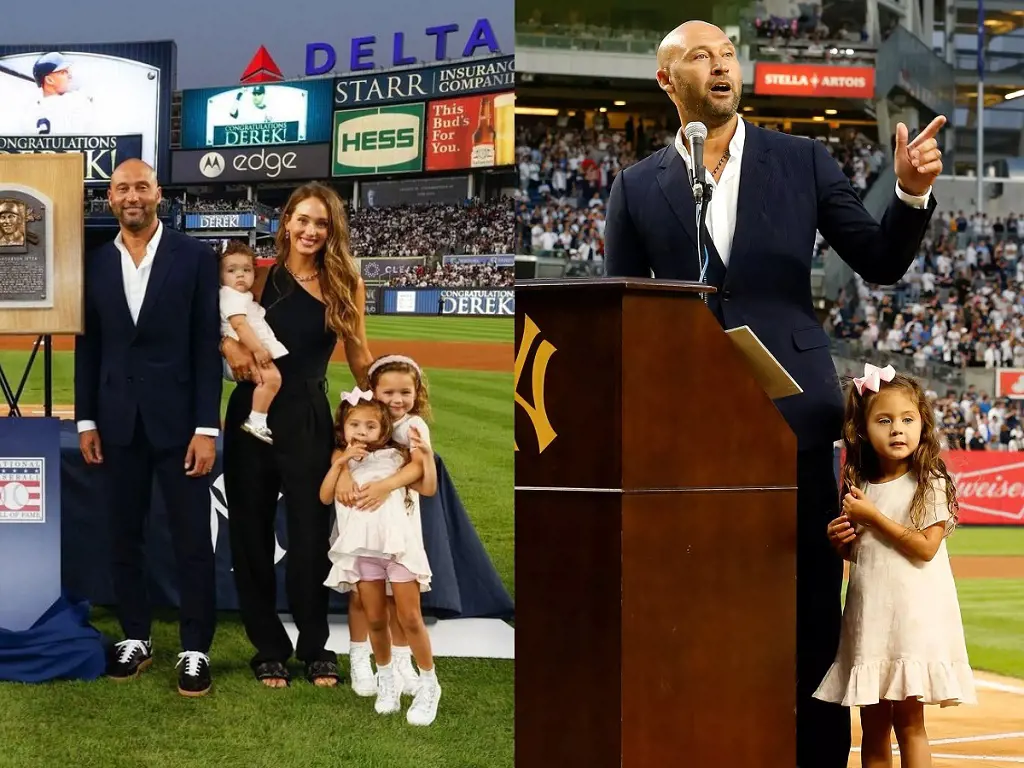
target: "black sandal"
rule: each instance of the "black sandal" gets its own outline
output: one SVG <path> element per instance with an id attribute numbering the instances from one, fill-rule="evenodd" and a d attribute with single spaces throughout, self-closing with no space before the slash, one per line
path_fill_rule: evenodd
<path id="1" fill-rule="evenodd" d="M 254 671 L 257 680 L 262 681 L 267 680 L 280 679 L 285 681 L 285 687 L 290 686 L 290 674 L 287 668 L 283 663 L 276 661 L 263 662 L 255 666 Z M 275 687 L 273 686 L 264 686 L 267 687 Z"/>
<path id="2" fill-rule="evenodd" d="M 339 684 L 341 680 L 336 663 L 328 660 L 318 660 L 306 665 L 306 678 L 311 684 L 316 684 L 317 680 L 324 679 L 331 679 L 335 680 L 335 685 Z M 322 687 L 335 687 L 333 686 L 319 686 Z"/>

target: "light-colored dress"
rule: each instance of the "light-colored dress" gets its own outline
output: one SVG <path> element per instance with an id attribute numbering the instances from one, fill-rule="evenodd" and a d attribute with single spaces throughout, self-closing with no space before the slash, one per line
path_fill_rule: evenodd
<path id="1" fill-rule="evenodd" d="M 872 705 L 882 700 L 899 701 L 914 697 L 924 703 L 945 706 L 977 703 L 973 674 L 969 664 L 958 600 L 945 538 L 930 562 L 912 559 L 900 552 L 892 542 L 870 527 L 858 526 L 856 539 L 851 550 L 850 575 L 839 648 L 835 660 L 813 697 L 850 707 Z M 865 486 L 865 495 L 887 518 L 913 529 L 909 510 L 918 482 L 910 472 L 893 481 Z M 949 523 L 944 485 L 937 481 L 934 494 L 927 494 L 921 530 L 937 523 Z"/>
<path id="2" fill-rule="evenodd" d="M 418 495 L 403 488 L 393 491 L 377 510 L 365 511 L 347 506 L 335 499 L 336 519 L 330 542 L 329 556 L 332 566 L 324 585 L 341 592 L 349 591 L 360 581 L 355 559 L 360 556 L 392 559 L 406 568 L 416 576 L 421 592 L 429 591 L 431 572 L 423 543 L 418 500 Z M 402 454 L 396 448 L 384 448 L 370 453 L 362 460 L 352 459 L 347 463 L 354 483 L 363 485 L 390 477 L 403 468 L 404 462 Z M 390 593 L 390 582 L 386 587 Z"/>
<path id="3" fill-rule="evenodd" d="M 254 299 L 252 292 L 240 292 L 229 286 L 221 286 L 219 296 L 221 335 L 240 341 L 237 332 L 232 326 L 230 320 L 232 316 L 243 315 L 261 343 L 275 360 L 288 354 L 288 349 L 277 338 L 265 319 L 265 308 Z M 229 380 L 235 380 L 225 361 L 224 366 L 224 376 Z"/>

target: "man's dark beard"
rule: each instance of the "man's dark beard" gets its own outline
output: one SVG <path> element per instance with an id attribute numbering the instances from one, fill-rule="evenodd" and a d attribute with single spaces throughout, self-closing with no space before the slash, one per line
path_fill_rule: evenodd
<path id="1" fill-rule="evenodd" d="M 128 221 L 124 216 L 124 209 L 122 208 L 120 217 L 118 216 L 119 223 L 127 229 L 133 232 L 139 232 L 148 228 L 152 223 L 156 216 L 155 210 L 144 209 L 144 214 L 141 220 L 135 221 Z"/>
<path id="2" fill-rule="evenodd" d="M 738 91 L 732 91 L 733 99 L 727 103 L 720 103 L 708 93 L 702 97 L 692 88 L 687 86 L 685 90 L 685 101 L 687 109 L 694 119 L 702 122 L 710 128 L 721 126 L 728 122 L 736 113 L 739 105 L 740 95 Z"/>

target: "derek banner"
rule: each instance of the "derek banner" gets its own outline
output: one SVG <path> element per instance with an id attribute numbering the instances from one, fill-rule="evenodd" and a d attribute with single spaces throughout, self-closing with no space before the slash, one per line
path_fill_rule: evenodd
<path id="1" fill-rule="evenodd" d="M 172 152 L 172 182 L 176 184 L 199 184 L 245 182 L 265 182 L 283 180 L 305 180 L 329 177 L 331 156 L 329 144 L 300 145 L 290 144 L 275 146 L 257 146 L 178 151 Z"/>

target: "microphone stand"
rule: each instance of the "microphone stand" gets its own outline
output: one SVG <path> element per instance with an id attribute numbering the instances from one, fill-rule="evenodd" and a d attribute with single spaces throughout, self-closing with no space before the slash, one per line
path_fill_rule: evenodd
<path id="1" fill-rule="evenodd" d="M 703 234 L 707 212 L 707 207 L 711 201 L 712 189 L 705 179 L 697 179 L 695 176 L 692 189 L 696 211 L 696 231 L 699 274 L 699 279 L 702 284 L 707 284 L 707 272 L 709 261 L 709 255 Z M 705 304 L 708 302 L 707 293 L 703 291 L 700 294 Z M 703 171 L 703 166 L 698 170 Z"/>

